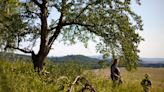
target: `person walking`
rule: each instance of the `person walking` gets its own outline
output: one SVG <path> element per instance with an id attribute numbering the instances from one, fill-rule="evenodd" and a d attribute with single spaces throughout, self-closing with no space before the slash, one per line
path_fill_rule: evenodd
<path id="1" fill-rule="evenodd" d="M 141 84 L 143 88 L 144 92 L 149 92 L 150 88 L 152 84 L 149 78 L 149 75 L 147 74 L 145 74 L 145 78 L 141 81 Z"/>
<path id="2" fill-rule="evenodd" d="M 111 78 L 113 83 L 113 87 L 120 86 L 118 85 L 122 84 L 122 81 L 120 71 L 118 67 L 119 62 L 118 59 L 114 59 L 112 64 L 111 67 Z"/>

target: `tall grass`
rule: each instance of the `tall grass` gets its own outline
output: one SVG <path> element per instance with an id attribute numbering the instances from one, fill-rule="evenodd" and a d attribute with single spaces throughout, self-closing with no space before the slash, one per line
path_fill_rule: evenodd
<path id="1" fill-rule="evenodd" d="M 60 90 L 60 85 L 62 85 L 58 83 L 57 79 L 62 76 L 68 76 L 69 82 L 76 76 L 81 74 L 82 70 L 82 67 L 79 65 L 74 63 L 62 64 L 52 64 L 48 63 L 45 69 L 45 70 L 49 72 L 48 74 L 45 73 L 41 75 L 38 75 L 38 74 L 34 72 L 32 63 L 23 61 L 19 61 L 11 62 L 5 60 L 1 60 L 0 63 L 0 92 L 56 92 Z"/>
<path id="2" fill-rule="evenodd" d="M 77 64 L 73 62 L 61 64 L 55 64 L 51 62 L 48 62 L 45 67 L 44 70 L 45 71 L 43 74 L 39 75 L 38 74 L 34 72 L 32 63 L 31 62 L 27 62 L 20 60 L 19 60 L 12 62 L 5 60 L 0 60 L 0 92 L 66 92 L 66 91 L 75 78 L 75 77 L 79 75 L 83 76 L 87 79 L 89 80 L 90 84 L 92 84 L 94 88 L 95 88 L 97 92 L 143 92 L 142 89 L 142 87 L 140 85 L 140 81 L 138 80 L 131 81 L 127 79 L 129 78 L 124 79 L 124 83 L 120 86 L 117 88 L 113 89 L 112 87 L 112 83 L 110 79 L 102 76 L 96 76 L 93 72 L 89 71 L 84 71 L 84 67 L 81 65 Z M 74 92 L 79 92 L 82 87 L 80 84 L 78 84 L 74 86 Z M 162 88 L 158 88 L 160 89 L 151 90 L 151 92 L 164 92 L 164 89 Z M 90 91 L 85 91 L 88 92 Z"/>

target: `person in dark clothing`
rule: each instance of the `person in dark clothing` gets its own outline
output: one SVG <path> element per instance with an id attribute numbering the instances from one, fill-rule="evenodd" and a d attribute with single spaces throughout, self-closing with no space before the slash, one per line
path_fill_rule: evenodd
<path id="1" fill-rule="evenodd" d="M 141 81 L 141 84 L 143 88 L 144 92 L 149 92 L 150 88 L 152 84 L 149 78 L 149 75 L 147 74 L 145 74 L 145 78 Z"/>
<path id="2" fill-rule="evenodd" d="M 121 84 L 122 83 L 120 71 L 118 67 L 118 61 L 119 63 L 118 59 L 114 59 L 114 60 L 111 66 L 111 78 L 113 83 L 113 87 L 115 87 Z"/>

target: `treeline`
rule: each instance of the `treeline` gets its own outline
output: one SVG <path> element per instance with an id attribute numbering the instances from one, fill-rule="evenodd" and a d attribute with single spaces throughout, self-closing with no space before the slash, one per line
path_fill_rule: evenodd
<path id="1" fill-rule="evenodd" d="M 164 67 L 164 64 L 160 63 L 152 64 L 145 64 L 141 63 L 140 62 L 139 67 L 150 67 L 157 68 Z"/>

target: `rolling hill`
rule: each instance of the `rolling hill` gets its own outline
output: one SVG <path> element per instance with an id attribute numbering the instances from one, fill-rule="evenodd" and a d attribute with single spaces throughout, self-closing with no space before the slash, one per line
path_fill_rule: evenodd
<path id="1" fill-rule="evenodd" d="M 99 64 L 98 66 L 98 61 L 102 59 L 101 56 L 92 56 L 92 57 L 81 55 L 67 55 L 69 56 L 57 57 L 49 57 L 47 58 L 48 60 L 53 62 L 56 63 L 61 63 L 74 62 L 88 66 L 92 68 L 100 68 Z M 143 58 L 139 59 L 142 61 L 139 64 L 139 66 L 144 67 L 164 67 L 164 58 Z M 31 59 L 31 57 L 27 55 L 17 54 L 8 53 L 4 53 L 0 52 L 0 58 L 3 59 L 9 59 L 10 61 L 14 61 L 18 59 L 22 59 L 26 61 L 30 61 Z"/>

